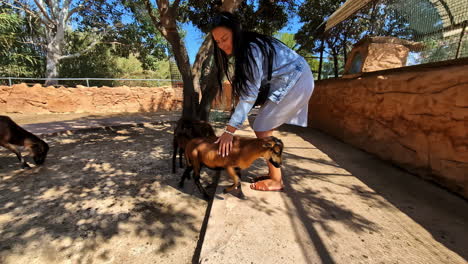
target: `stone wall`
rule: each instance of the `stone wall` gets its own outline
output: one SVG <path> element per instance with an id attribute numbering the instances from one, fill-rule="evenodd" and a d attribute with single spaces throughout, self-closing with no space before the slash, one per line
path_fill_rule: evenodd
<path id="1" fill-rule="evenodd" d="M 39 114 L 46 113 L 101 113 L 124 112 L 151 112 L 161 110 L 174 110 L 181 109 L 182 103 L 182 88 L 158 87 L 92 87 L 78 86 L 75 88 L 68 88 L 62 87 L 56 88 L 52 86 L 44 87 L 39 84 L 30 87 L 25 84 L 19 84 L 11 86 L 0 86 L 0 114 L 17 113 L 23 113 L 28 114 L 35 113 Z"/>
<path id="2" fill-rule="evenodd" d="M 309 115 L 310 125 L 364 150 L 375 154 L 425 178 L 430 179 L 468 198 L 468 59 L 455 65 L 433 66 L 416 66 L 363 74 L 354 77 L 318 81 L 309 105 Z"/>

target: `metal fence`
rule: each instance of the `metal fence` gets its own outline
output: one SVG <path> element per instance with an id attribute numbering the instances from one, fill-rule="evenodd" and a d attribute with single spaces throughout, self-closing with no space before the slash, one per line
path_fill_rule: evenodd
<path id="1" fill-rule="evenodd" d="M 30 84 L 35 83 L 39 83 L 43 84 L 47 80 L 51 80 L 60 81 L 59 85 L 68 86 L 84 85 L 88 87 L 93 86 L 99 86 L 98 83 L 104 84 L 108 86 L 119 86 L 123 85 L 134 86 L 144 86 L 148 87 L 155 86 L 163 86 L 182 87 L 182 80 L 166 79 L 127 79 L 105 78 L 41 78 L 19 77 L 0 77 L 0 84 L 7 84 L 10 86 L 16 83 L 26 83 Z"/>

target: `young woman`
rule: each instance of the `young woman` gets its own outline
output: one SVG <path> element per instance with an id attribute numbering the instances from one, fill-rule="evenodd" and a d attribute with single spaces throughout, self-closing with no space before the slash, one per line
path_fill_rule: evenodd
<path id="1" fill-rule="evenodd" d="M 302 57 L 275 38 L 253 32 L 243 31 L 240 24 L 232 13 L 223 12 L 213 19 L 211 30 L 215 49 L 215 60 L 219 70 L 218 78 L 220 90 L 223 77 L 226 76 L 232 85 L 234 94 L 239 96 L 239 101 L 223 133 L 215 143 L 219 143 L 219 155 L 226 156 L 230 153 L 234 133 L 243 123 L 254 105 L 261 105 L 257 117 L 251 125 L 257 137 L 262 138 L 272 136 L 275 129 L 284 123 L 306 127 L 307 123 L 308 103 L 313 91 L 314 85 L 313 75 L 306 61 Z M 277 191 L 283 189 L 282 175 L 280 170 L 267 161 L 270 173 L 266 176 L 257 177 L 250 187 L 255 190 L 268 191 Z M 228 63 L 231 59 L 234 63 L 234 67 L 230 71 Z"/>

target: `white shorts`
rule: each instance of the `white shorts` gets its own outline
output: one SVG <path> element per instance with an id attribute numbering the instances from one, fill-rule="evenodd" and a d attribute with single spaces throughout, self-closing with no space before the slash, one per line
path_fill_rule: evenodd
<path id="1" fill-rule="evenodd" d="M 307 66 L 296 83 L 287 93 L 279 103 L 275 103 L 269 100 L 260 108 L 257 116 L 251 126 L 254 131 L 258 131 L 260 132 L 272 130 L 286 123 L 303 127 L 307 127 L 308 109 L 309 101 L 314 88 L 314 81 L 312 73 L 307 64 Z"/>

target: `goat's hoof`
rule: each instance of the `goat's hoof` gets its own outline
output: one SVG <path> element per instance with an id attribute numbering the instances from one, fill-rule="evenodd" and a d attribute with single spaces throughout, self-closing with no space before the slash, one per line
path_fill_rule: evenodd
<path id="1" fill-rule="evenodd" d="M 184 187 L 184 183 L 183 182 L 179 182 L 178 186 L 179 188 L 183 188 Z"/>
<path id="2" fill-rule="evenodd" d="M 233 191 L 234 189 L 234 187 L 228 187 L 224 189 L 223 192 L 224 193 L 229 193 Z"/>
<path id="3" fill-rule="evenodd" d="M 246 199 L 244 194 L 240 186 L 240 185 L 237 187 L 232 186 L 224 189 L 224 193 L 228 193 L 240 199 L 244 200 Z"/>

